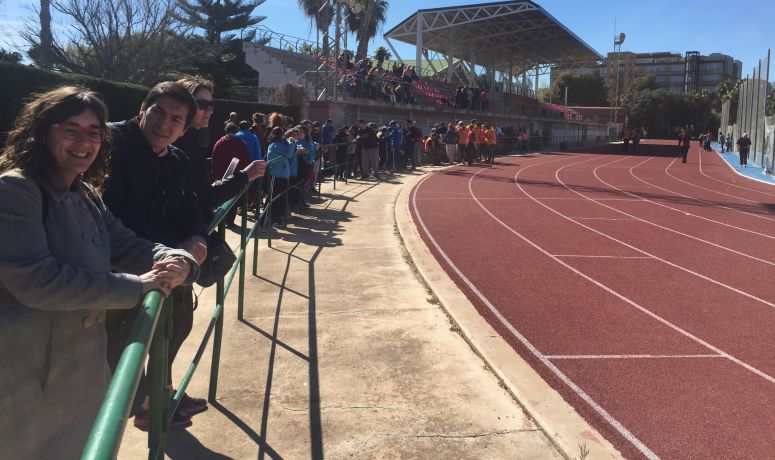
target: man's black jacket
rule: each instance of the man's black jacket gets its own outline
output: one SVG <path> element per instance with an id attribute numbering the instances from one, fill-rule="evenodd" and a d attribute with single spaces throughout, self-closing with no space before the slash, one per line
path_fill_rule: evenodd
<path id="1" fill-rule="evenodd" d="M 108 178 L 104 184 L 103 199 L 109 208 L 122 222 L 139 236 L 174 248 L 184 240 L 195 234 L 207 239 L 207 223 L 201 212 L 194 190 L 191 162 L 184 152 L 170 145 L 164 155 L 157 155 L 145 139 L 136 119 L 110 124 L 112 148 Z"/>

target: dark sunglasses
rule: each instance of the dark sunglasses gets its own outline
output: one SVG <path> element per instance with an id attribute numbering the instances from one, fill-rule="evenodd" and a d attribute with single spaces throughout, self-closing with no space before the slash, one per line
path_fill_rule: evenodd
<path id="1" fill-rule="evenodd" d="M 216 103 L 212 100 L 197 100 L 196 102 L 198 109 L 204 110 L 213 109 L 214 109 Z"/>

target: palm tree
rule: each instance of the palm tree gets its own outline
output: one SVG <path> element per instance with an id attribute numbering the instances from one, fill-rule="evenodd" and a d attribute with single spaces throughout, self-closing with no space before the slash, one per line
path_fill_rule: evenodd
<path id="1" fill-rule="evenodd" d="M 347 18 L 347 25 L 350 31 L 355 33 L 358 44 L 355 61 L 362 59 L 367 56 L 368 45 L 369 41 L 376 36 L 378 30 L 386 21 L 386 16 L 388 5 L 387 0 L 357 0 L 359 4 L 363 7 L 363 13 L 355 15 L 349 10 Z"/>
<path id="2" fill-rule="evenodd" d="M 39 57 L 37 62 L 42 68 L 50 69 L 52 65 L 52 56 L 53 40 L 51 28 L 51 23 L 50 0 L 40 0 L 40 9 L 39 14 L 40 22 L 39 45 Z"/>
<path id="3" fill-rule="evenodd" d="M 322 34 L 322 55 L 329 55 L 329 38 L 328 33 L 333 19 L 334 11 L 334 0 L 298 0 L 299 5 L 303 12 L 315 26 Z"/>
<path id="4" fill-rule="evenodd" d="M 378 67 L 381 68 L 384 61 L 392 58 L 391 53 L 383 46 L 379 46 L 375 51 L 374 57 L 378 62 Z"/>

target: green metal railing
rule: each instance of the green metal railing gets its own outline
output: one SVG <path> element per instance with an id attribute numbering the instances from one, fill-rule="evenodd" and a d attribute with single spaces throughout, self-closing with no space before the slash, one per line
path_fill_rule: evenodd
<path id="1" fill-rule="evenodd" d="M 223 327 L 224 302 L 235 277 L 239 273 L 237 312 L 238 319 L 243 319 L 245 279 L 245 257 L 249 241 L 253 241 L 253 275 L 257 274 L 259 230 L 263 223 L 271 220 L 271 205 L 279 199 L 286 199 L 289 193 L 301 187 L 306 181 L 300 181 L 281 193 L 274 195 L 271 181 L 269 197 L 262 210 L 259 198 L 259 182 L 247 184 L 240 194 L 226 202 L 218 208 L 208 228 L 208 235 L 217 228 L 224 235 L 226 225 L 225 218 L 236 205 L 241 204 L 241 230 L 239 250 L 236 254 L 236 261 L 227 275 L 216 282 L 216 304 L 211 319 L 194 357 L 172 398 L 167 387 L 168 357 L 169 340 L 172 334 L 172 298 L 165 298 L 157 290 L 146 294 L 126 347 L 122 353 L 82 454 L 81 458 L 92 460 L 115 459 L 118 453 L 125 427 L 147 357 L 148 361 L 149 430 L 148 435 L 149 459 L 163 459 L 169 423 L 212 337 L 213 341 L 212 360 L 208 396 L 210 403 L 216 400 Z M 248 197 L 252 189 L 256 192 L 254 211 L 255 223 L 248 232 Z M 268 242 L 271 247 L 272 230 L 269 226 L 267 233 Z M 320 147 L 336 147 L 345 144 L 328 144 Z M 332 166 L 337 168 L 347 163 L 339 163 Z M 318 194 L 322 181 L 318 180 Z"/>

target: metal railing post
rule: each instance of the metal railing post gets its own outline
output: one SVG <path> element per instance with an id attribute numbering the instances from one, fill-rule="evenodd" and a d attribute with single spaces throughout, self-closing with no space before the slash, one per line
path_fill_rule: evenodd
<path id="1" fill-rule="evenodd" d="M 247 233 L 247 216 L 249 208 L 248 202 L 251 187 L 248 187 L 245 191 L 242 197 L 241 202 L 242 216 L 241 221 L 240 244 L 240 251 L 246 251 L 247 247 L 247 242 L 246 237 Z M 237 315 L 238 319 L 242 320 L 243 316 L 245 281 L 245 258 L 243 257 L 240 262 L 239 275 L 238 298 Z"/>
<path id="2" fill-rule="evenodd" d="M 272 245 L 272 210 L 273 206 L 274 194 L 273 187 L 274 189 L 274 177 L 271 177 L 269 191 L 269 198 L 267 206 L 269 207 L 267 214 L 267 223 L 268 227 L 267 236 L 268 246 L 271 247 Z"/>
<path id="3" fill-rule="evenodd" d="M 223 314 L 221 314 L 216 322 L 214 335 L 210 381 L 209 386 L 208 399 L 211 403 L 216 401 L 217 388 L 219 368 L 220 353 L 223 330 Z M 225 310 L 224 301 L 225 296 L 224 291 L 224 280 L 222 276 L 216 283 L 216 305 L 220 305 Z M 223 220 L 219 225 L 219 231 L 225 235 L 225 223 Z"/>
<path id="4" fill-rule="evenodd" d="M 261 215 L 260 208 L 260 199 L 261 189 L 260 185 L 258 181 L 254 182 L 255 188 L 255 201 L 254 214 L 259 230 L 261 226 L 260 215 Z M 259 232 L 255 230 L 253 237 L 253 251 L 252 272 L 253 276 L 257 276 L 258 258 Z"/>
<path id="5" fill-rule="evenodd" d="M 149 353 L 148 380 L 148 393 L 150 398 L 149 413 L 149 430 L 148 435 L 149 459 L 155 460 L 164 458 L 168 428 L 169 396 L 169 391 L 167 387 L 168 359 L 169 340 L 172 334 L 172 315 L 173 301 L 171 296 L 166 298 L 162 306 L 162 311 L 155 330 Z"/>

